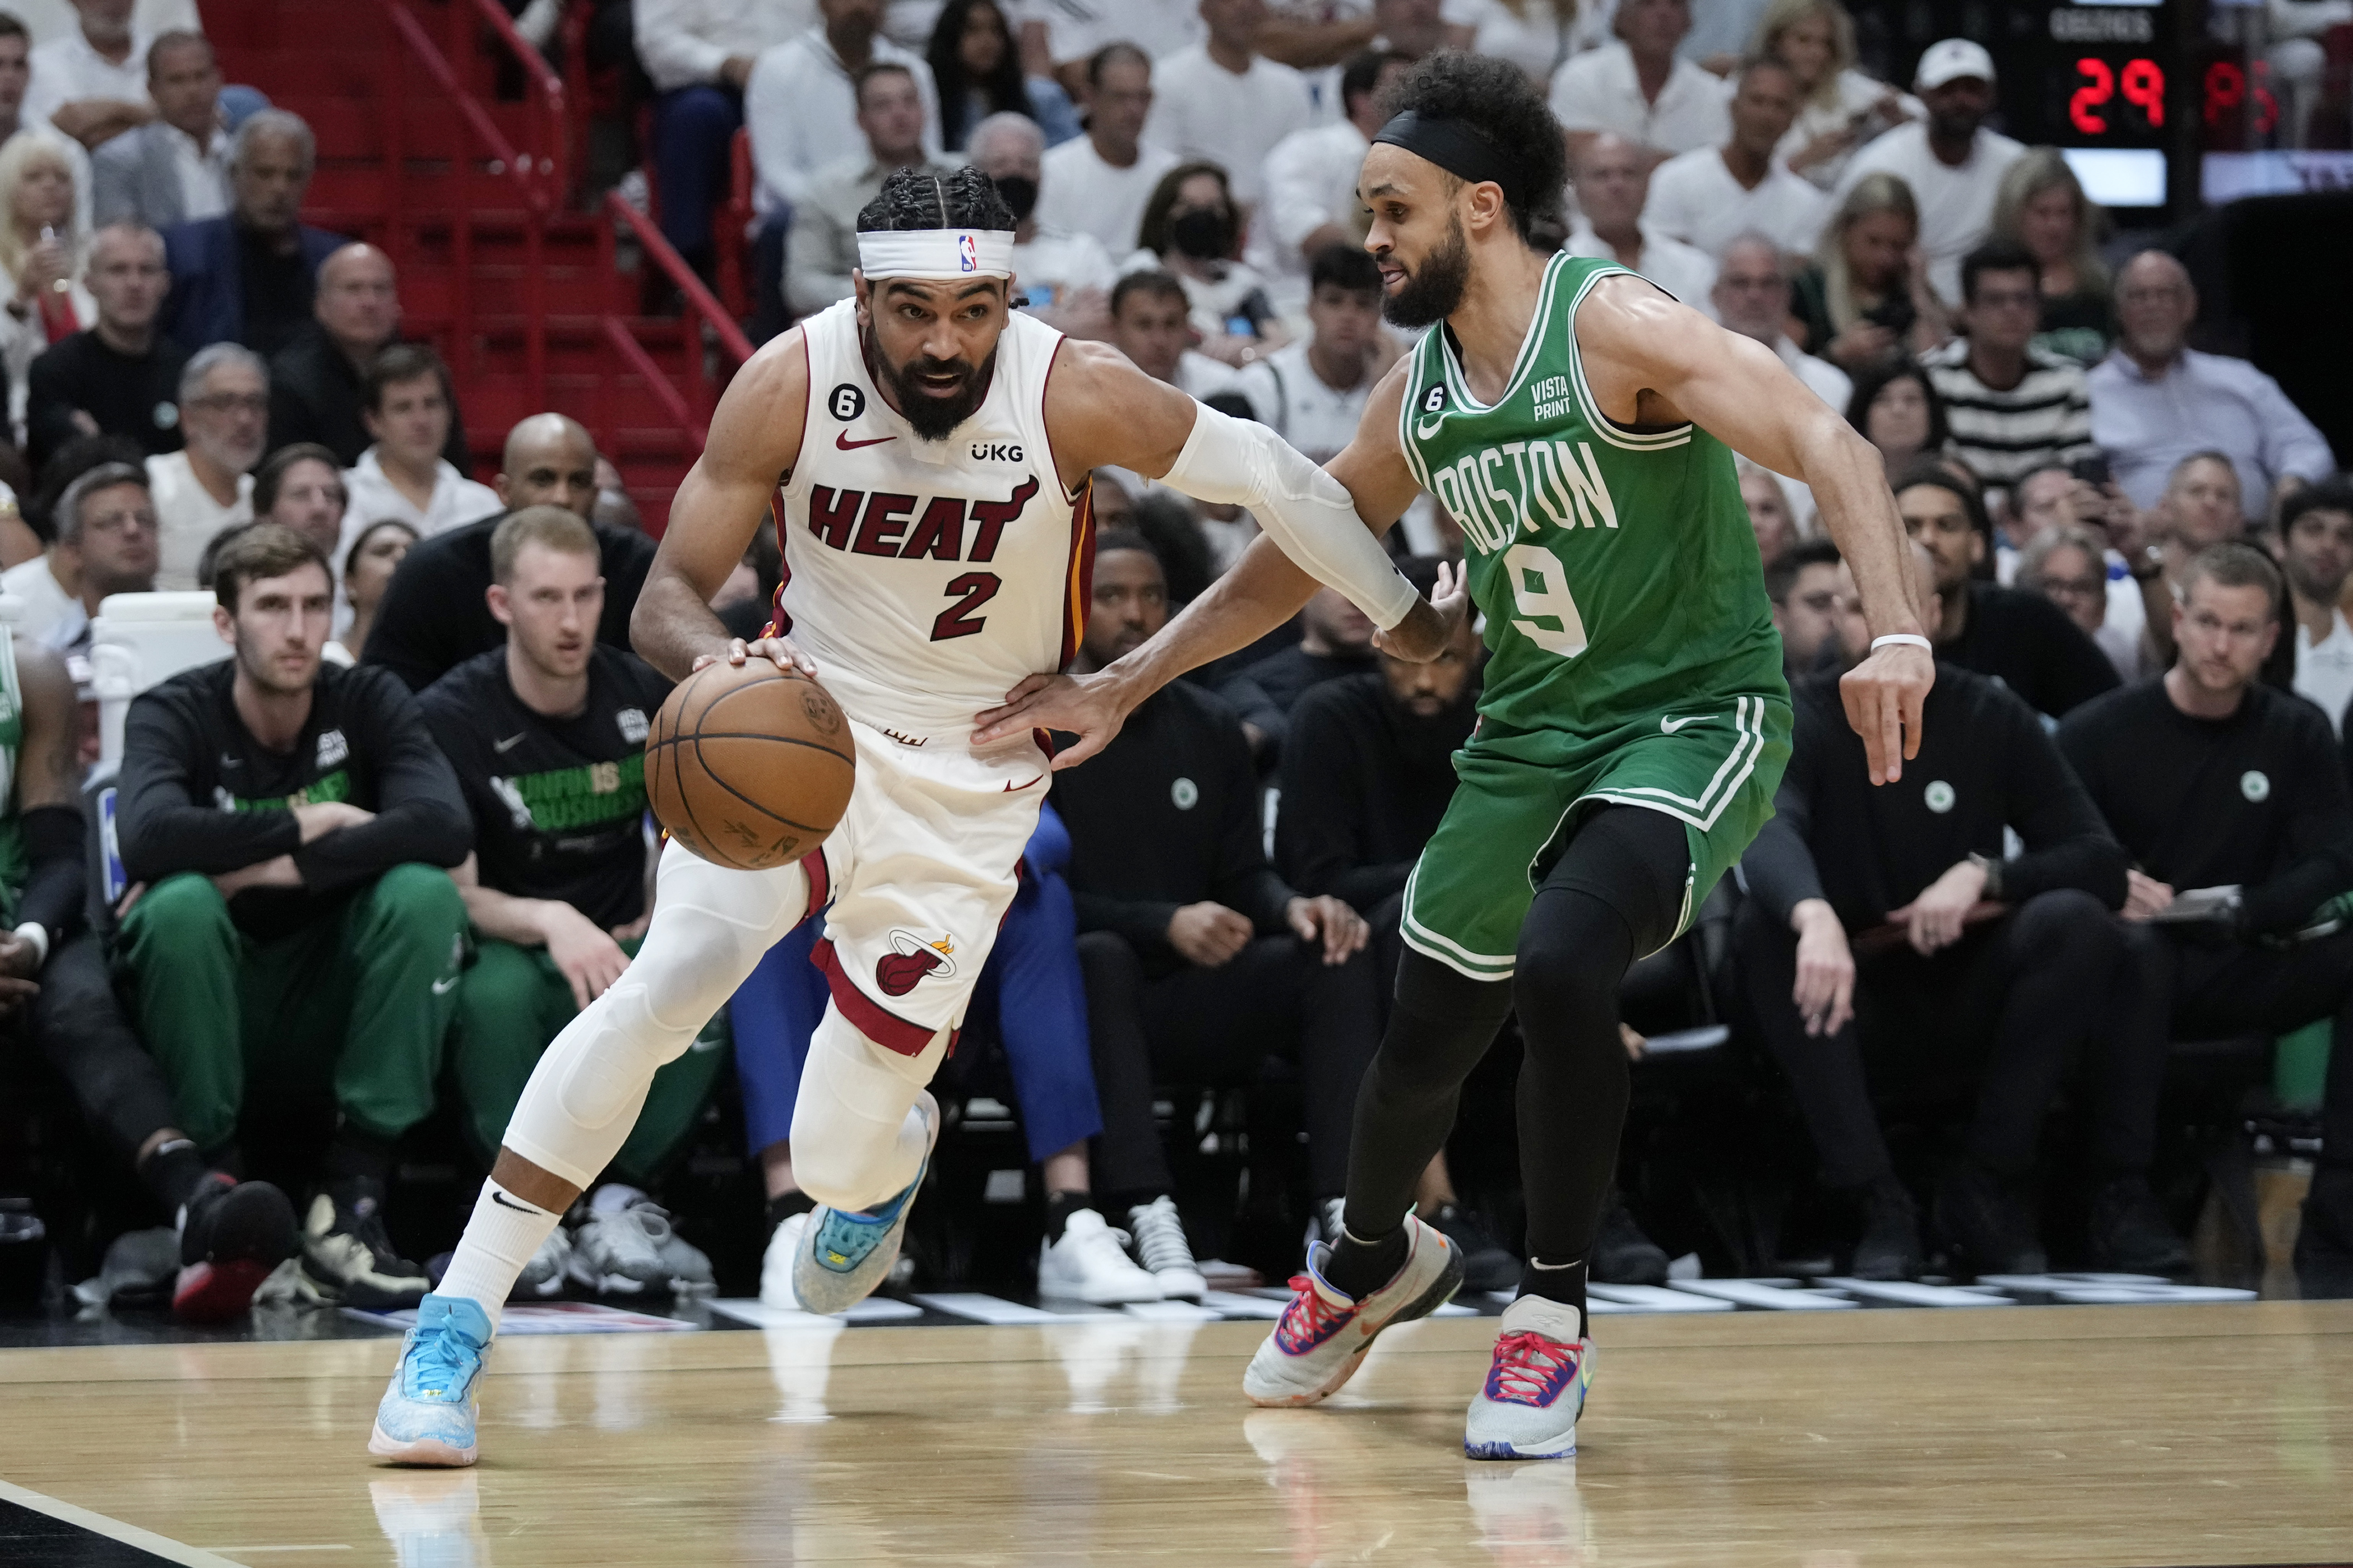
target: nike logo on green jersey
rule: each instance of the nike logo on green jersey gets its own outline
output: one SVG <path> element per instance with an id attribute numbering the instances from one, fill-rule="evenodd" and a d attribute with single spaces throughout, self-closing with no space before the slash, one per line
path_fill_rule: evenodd
<path id="1" fill-rule="evenodd" d="M 1723 716 L 1719 714 L 1698 715 L 1678 719 L 1662 717 L 1660 723 L 1662 733 L 1672 735 L 1687 725 Z"/>

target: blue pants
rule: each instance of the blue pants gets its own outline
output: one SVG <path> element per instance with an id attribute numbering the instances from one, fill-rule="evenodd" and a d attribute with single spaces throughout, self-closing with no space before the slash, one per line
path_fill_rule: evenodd
<path id="1" fill-rule="evenodd" d="M 1036 1163 L 1102 1131 L 1071 894 L 1060 876 L 1033 872 L 1026 877 L 1000 930 L 973 998 L 973 1016 L 995 1016 L 1011 1071 L 1030 1157 Z M 812 918 L 776 945 L 734 994 L 730 1006 L 749 1146 L 755 1152 L 787 1139 L 808 1043 L 828 1001 L 826 983 L 809 957 L 822 922 Z"/>
<path id="2" fill-rule="evenodd" d="M 731 179 L 731 142 L 743 120 L 741 95 L 719 84 L 699 84 L 658 95 L 653 109 L 652 148 L 662 234 L 688 262 L 706 271 L 712 261 L 712 215 L 723 200 Z"/>

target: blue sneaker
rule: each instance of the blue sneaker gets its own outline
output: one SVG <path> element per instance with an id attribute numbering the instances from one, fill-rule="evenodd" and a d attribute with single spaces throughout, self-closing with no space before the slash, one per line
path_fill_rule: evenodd
<path id="1" fill-rule="evenodd" d="M 419 1304 L 417 1324 L 406 1335 L 399 1362 L 381 1403 L 368 1446 L 370 1453 L 397 1464 L 445 1467 L 471 1466 L 477 1458 L 478 1387 L 486 1350 L 493 1332 L 486 1311 L 471 1299 L 427 1294 Z"/>
<path id="2" fill-rule="evenodd" d="M 926 1090 L 916 1105 L 927 1118 L 928 1136 L 924 1159 L 912 1184 L 883 1204 L 864 1212 L 845 1212 L 819 1204 L 810 1214 L 793 1258 L 792 1285 L 803 1310 L 819 1314 L 839 1314 L 871 1294 L 888 1277 L 900 1254 L 909 1209 L 922 1184 L 940 1129 L 940 1116 L 935 1100 Z"/>

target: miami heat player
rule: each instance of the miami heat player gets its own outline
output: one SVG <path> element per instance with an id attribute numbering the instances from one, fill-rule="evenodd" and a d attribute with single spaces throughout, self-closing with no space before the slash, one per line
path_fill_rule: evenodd
<path id="1" fill-rule="evenodd" d="M 1050 761 L 1030 734 L 976 748 L 974 717 L 1033 674 L 1059 670 L 1077 650 L 1090 592 L 1089 471 L 1117 464 L 1208 501 L 1243 505 L 1301 565 L 1357 603 L 1401 656 L 1433 658 L 1463 609 L 1458 595 L 1433 608 L 1398 574 L 1337 483 L 1264 429 L 1207 409 L 1103 347 L 1072 342 L 1011 307 L 1011 217 L 988 178 L 967 168 L 945 178 L 899 171 L 861 215 L 856 296 L 804 322 L 755 354 L 724 394 L 704 454 L 682 483 L 631 627 L 638 652 L 675 679 L 714 658 L 764 658 L 818 675 L 854 722 L 859 776 L 848 816 L 821 850 L 796 867 L 761 873 L 721 869 L 673 845 L 661 858 L 653 920 L 637 960 L 550 1045 L 525 1090 L 450 1268 L 406 1339 L 368 1447 L 399 1463 L 472 1464 L 481 1359 L 518 1272 L 626 1139 L 655 1068 L 678 1056 L 773 944 L 814 910 L 828 911 L 818 953 L 833 998 L 812 1043 L 790 1131 L 797 1180 L 817 1203 L 795 1259 L 794 1286 L 805 1308 L 838 1313 L 887 1275 L 938 1126 L 926 1084 L 950 1045 L 1015 887 L 1015 867 L 1049 785 Z M 769 637 L 733 643 L 706 605 L 772 510 L 788 573 Z"/>

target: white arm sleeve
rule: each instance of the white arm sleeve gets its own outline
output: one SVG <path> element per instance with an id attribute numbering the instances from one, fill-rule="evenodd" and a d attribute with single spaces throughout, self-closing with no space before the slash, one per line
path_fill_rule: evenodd
<path id="1" fill-rule="evenodd" d="M 1240 421 L 1197 402 L 1193 430 L 1162 482 L 1203 501 L 1247 507 L 1264 531 L 1293 562 L 1348 598 L 1381 629 L 1390 629 L 1404 618 L 1419 597 L 1360 519 L 1345 487 L 1263 426 Z"/>

